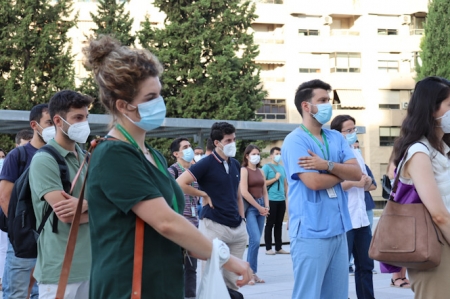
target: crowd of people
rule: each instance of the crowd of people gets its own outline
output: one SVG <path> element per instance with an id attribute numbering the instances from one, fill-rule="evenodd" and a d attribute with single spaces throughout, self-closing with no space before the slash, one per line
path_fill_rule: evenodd
<path id="1" fill-rule="evenodd" d="M 30 110 L 30 130 L 18 132 L 16 139 L 17 148 L 8 153 L 0 149 L 0 204 L 4 219 L 11 217 L 15 183 L 25 175 L 29 178 L 32 208 L 36 221 L 33 231 L 38 234 L 35 251 L 30 247 L 26 254 L 19 254 L 17 244 L 7 235 L 15 233 L 9 225 L 0 235 L 0 266 L 3 298 L 55 298 L 69 234 L 83 184 L 86 178 L 86 191 L 82 203 L 80 223 L 72 264 L 64 298 L 131 298 L 135 252 L 135 234 L 139 221 L 144 221 L 141 298 L 196 298 L 198 285 L 197 276 L 198 260 L 204 261 L 211 257 L 213 239 L 219 238 L 229 249 L 231 256 L 224 265 L 223 279 L 232 297 L 244 284 L 253 285 L 266 282 L 258 273 L 258 254 L 263 231 L 266 255 L 291 254 L 294 274 L 293 298 L 348 298 L 349 275 L 354 274 L 357 298 L 375 298 L 373 286 L 374 262 L 368 255 L 372 232 L 374 202 L 369 192 L 377 188 L 376 180 L 360 153 L 355 119 L 349 115 L 338 115 L 333 120 L 329 94 L 332 86 L 318 79 L 302 83 L 295 92 L 295 105 L 303 120 L 299 127 L 286 136 L 282 146 L 270 148 L 269 162 L 261 168 L 262 150 L 251 143 L 245 149 L 241 163 L 236 160 L 236 129 L 231 123 L 214 122 L 204 151 L 201 145 L 194 148 L 187 137 L 176 138 L 169 147 L 174 163 L 169 166 L 162 153 L 146 144 L 146 133 L 160 126 L 167 114 L 159 80 L 163 67 L 150 51 L 125 47 L 109 36 L 90 41 L 83 51 L 99 88 L 100 99 L 113 118 L 109 131 L 90 155 L 78 145 L 86 143 L 90 134 L 88 119 L 92 99 L 75 91 L 65 90 L 57 92 L 47 104 L 37 105 Z M 449 168 L 450 98 L 450 82 L 432 76 L 417 83 L 400 136 L 396 141 L 390 169 L 394 169 L 403 158 L 408 162 L 399 175 L 403 183 L 415 185 L 421 198 L 446 240 L 450 240 Z M 412 283 L 406 278 L 406 270 L 382 264 L 381 271 L 392 273 L 392 287 L 412 287 L 416 298 L 444 298 L 450 291 L 445 281 L 449 266 L 450 246 L 445 242 L 441 265 L 431 271 L 407 269 Z M 290 253 L 282 248 L 282 227 L 287 211 L 290 242 Z M 247 262 L 242 260 L 248 243 Z M 330 130 L 322 126 L 331 121 Z"/>

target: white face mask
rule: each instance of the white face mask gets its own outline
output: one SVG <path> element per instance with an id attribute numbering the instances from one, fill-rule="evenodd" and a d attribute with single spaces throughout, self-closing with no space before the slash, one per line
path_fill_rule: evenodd
<path id="1" fill-rule="evenodd" d="M 48 143 L 48 141 L 54 138 L 56 134 L 56 131 L 55 126 L 52 125 L 52 126 L 45 128 L 45 129 L 41 127 L 37 122 L 36 124 L 42 129 L 42 133 L 37 133 L 41 136 L 45 143 Z"/>
<path id="2" fill-rule="evenodd" d="M 450 110 L 449 110 L 442 116 L 438 118 L 436 118 L 436 120 L 441 119 L 441 123 L 440 127 L 441 127 L 443 132 L 446 134 L 450 133 Z"/>
<path id="3" fill-rule="evenodd" d="M 69 123 L 61 117 L 62 120 L 70 126 L 67 133 L 61 128 L 61 131 L 66 135 L 72 140 L 78 143 L 85 143 L 90 134 L 90 129 L 88 121 L 81 122 L 72 124 Z"/>
<path id="4" fill-rule="evenodd" d="M 224 145 L 222 150 L 224 154 L 228 157 L 234 157 L 236 153 L 236 143 L 234 142 L 231 143 L 226 145 Z"/>
<path id="5" fill-rule="evenodd" d="M 260 161 L 260 155 L 251 155 L 248 157 L 250 158 L 249 161 L 251 164 L 257 165 Z"/>
<path id="6" fill-rule="evenodd" d="M 203 157 L 202 155 L 195 155 L 194 158 L 195 163 L 196 162 L 200 161 Z"/>

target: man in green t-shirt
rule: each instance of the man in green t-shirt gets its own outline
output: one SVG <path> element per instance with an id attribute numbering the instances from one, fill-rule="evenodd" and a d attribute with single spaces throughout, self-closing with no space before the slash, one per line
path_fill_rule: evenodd
<path id="1" fill-rule="evenodd" d="M 266 254 L 268 255 L 283 254 L 290 254 L 282 248 L 282 227 L 288 201 L 287 196 L 288 192 L 287 183 L 284 167 L 279 164 L 281 161 L 281 149 L 278 147 L 273 147 L 270 152 L 271 163 L 265 164 L 262 168 L 265 174 L 266 184 L 268 189 L 270 212 L 269 216 L 267 218 L 265 229 L 265 238 Z M 274 231 L 275 247 L 275 251 L 272 250 L 272 230 Z"/>
<path id="2" fill-rule="evenodd" d="M 29 179 L 32 196 L 33 206 L 36 218 L 36 225 L 39 226 L 45 212 L 50 204 L 57 217 L 57 231 L 52 226 L 54 218 L 52 213 L 46 222 L 38 240 L 38 254 L 34 276 L 39 284 L 39 298 L 55 298 L 72 219 L 75 212 L 79 196 L 88 165 L 84 165 L 70 195 L 64 192 L 57 162 L 50 154 L 43 152 L 37 152 L 33 158 L 30 167 Z M 64 90 L 55 94 L 49 102 L 49 112 L 56 129 L 55 138 L 50 140 L 47 144 L 55 148 L 64 158 L 69 170 L 70 181 L 73 181 L 82 164 L 84 157 L 84 153 L 76 143 L 85 143 L 90 133 L 89 125 L 87 121 L 88 113 L 88 108 L 92 101 L 90 98 L 70 90 Z M 86 299 L 89 295 L 89 278 L 91 262 L 91 250 L 87 206 L 88 202 L 84 201 L 79 229 L 69 279 L 64 298 L 69 299 Z"/>

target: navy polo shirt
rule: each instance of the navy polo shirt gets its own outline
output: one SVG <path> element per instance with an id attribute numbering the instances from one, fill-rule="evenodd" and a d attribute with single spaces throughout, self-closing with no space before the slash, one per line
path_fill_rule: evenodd
<path id="1" fill-rule="evenodd" d="M 199 185 L 201 189 L 207 193 L 211 199 L 214 209 L 212 209 L 209 205 L 203 206 L 201 218 L 206 218 L 223 225 L 230 227 L 237 227 L 241 224 L 242 220 L 238 210 L 237 199 L 237 195 L 240 179 L 240 164 L 235 158 L 229 158 L 227 162 L 229 169 L 227 174 L 223 160 L 214 150 L 213 153 L 191 166 L 187 171 L 191 173 Z"/>
<path id="2" fill-rule="evenodd" d="M 365 199 L 366 209 L 367 211 L 371 210 L 375 208 L 375 204 L 373 199 L 369 191 L 365 191 Z M 366 164 L 365 166 L 368 174 L 372 179 L 372 185 L 373 183 L 376 187 L 377 186 L 376 181 L 374 178 L 373 174 L 369 167 Z"/>

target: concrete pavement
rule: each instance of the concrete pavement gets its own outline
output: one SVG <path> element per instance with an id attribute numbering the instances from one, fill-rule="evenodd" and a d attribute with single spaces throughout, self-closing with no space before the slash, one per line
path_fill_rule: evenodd
<path id="1" fill-rule="evenodd" d="M 260 247 L 258 259 L 258 276 L 267 282 L 263 284 L 256 284 L 253 286 L 245 286 L 239 290 L 244 295 L 245 299 L 291 299 L 294 280 L 293 277 L 292 263 L 290 255 L 278 255 L 270 256 L 265 254 L 265 247 Z M 390 287 L 390 282 L 391 274 L 378 274 L 374 274 L 373 279 L 374 284 L 375 298 L 380 299 L 413 299 L 415 294 L 409 289 L 405 289 Z M 354 276 L 350 276 L 349 283 L 349 298 L 356 299 Z M 283 249 L 289 251 L 291 246 L 283 244 Z M 375 261 L 375 269 L 380 273 L 379 268 L 379 263 Z"/>

